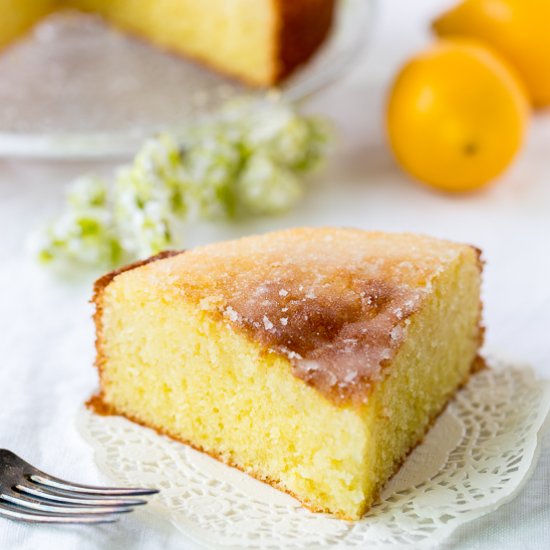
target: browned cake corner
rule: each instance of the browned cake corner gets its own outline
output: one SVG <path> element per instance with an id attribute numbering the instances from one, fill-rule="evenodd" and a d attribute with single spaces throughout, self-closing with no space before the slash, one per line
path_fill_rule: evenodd
<path id="1" fill-rule="evenodd" d="M 334 22 L 335 0 L 303 0 L 299 2 L 292 0 L 276 0 L 279 13 L 279 22 L 276 30 L 278 37 L 275 42 L 279 45 L 276 64 L 277 69 L 272 83 L 276 84 L 290 75 L 294 70 L 308 61 L 325 41 L 329 34 Z"/>

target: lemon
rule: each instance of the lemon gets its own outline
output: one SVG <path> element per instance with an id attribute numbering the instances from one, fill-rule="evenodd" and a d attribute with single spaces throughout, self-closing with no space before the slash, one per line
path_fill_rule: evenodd
<path id="1" fill-rule="evenodd" d="M 474 190 L 484 185 L 502 173 L 511 162 L 522 145 L 529 113 L 528 102 L 520 81 L 511 69 L 490 50 L 471 40 L 441 41 L 408 62 L 398 75 L 391 90 L 386 115 L 386 122 L 390 144 L 398 162 L 406 172 L 426 184 L 445 191 L 456 192 Z"/>
<path id="2" fill-rule="evenodd" d="M 465 36 L 481 40 L 492 47 L 512 64 L 524 80 L 534 107 L 550 106 L 550 0 L 466 0 L 444 14 L 433 23 L 434 30 L 441 37 Z"/>

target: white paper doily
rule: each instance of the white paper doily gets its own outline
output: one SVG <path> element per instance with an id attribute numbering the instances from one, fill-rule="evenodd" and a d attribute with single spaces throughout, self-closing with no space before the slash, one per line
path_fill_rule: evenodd
<path id="1" fill-rule="evenodd" d="M 188 537 L 210 548 L 269 549 L 273 548 L 298 549 L 331 546 L 339 548 L 423 548 L 433 546 L 451 534 L 459 525 L 488 513 L 512 498 L 528 478 L 538 458 L 539 435 L 550 410 L 550 384 L 536 379 L 532 369 L 498 364 L 475 375 L 440 417 L 421 445 L 417 447 L 383 492 L 383 501 L 359 522 L 347 522 L 312 513 L 302 508 L 296 500 L 205 455 L 119 417 L 100 417 L 83 408 L 78 414 L 79 431 L 93 446 L 97 463 L 106 474 L 122 484 L 152 486 L 162 489 L 147 508 L 163 514 Z"/>

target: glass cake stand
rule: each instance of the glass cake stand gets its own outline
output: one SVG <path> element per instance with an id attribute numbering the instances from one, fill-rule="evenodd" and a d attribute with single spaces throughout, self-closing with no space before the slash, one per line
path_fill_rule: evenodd
<path id="1" fill-rule="evenodd" d="M 115 31 L 93 16 L 67 12 L 54 15 L 36 27 L 29 36 L 0 53 L 0 157 L 67 158 L 90 158 L 123 157 L 133 154 L 146 137 L 160 130 L 180 127 L 196 117 L 212 112 L 231 97 L 246 94 L 254 96 L 276 92 L 291 101 L 303 100 L 339 79 L 349 69 L 371 35 L 374 10 L 374 0 L 339 0 L 334 30 L 328 41 L 311 62 L 275 91 L 255 91 L 184 59 L 161 51 L 144 42 Z"/>

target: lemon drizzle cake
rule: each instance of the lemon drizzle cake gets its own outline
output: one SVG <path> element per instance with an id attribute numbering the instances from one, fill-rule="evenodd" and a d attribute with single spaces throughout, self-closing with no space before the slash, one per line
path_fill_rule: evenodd
<path id="1" fill-rule="evenodd" d="M 280 82 L 313 55 L 328 36 L 333 21 L 335 0 L 40 0 L 0 0 L 0 47 L 9 43 L 30 28 L 44 16 L 59 8 L 70 8 L 98 14 L 116 26 L 146 39 L 159 46 L 195 59 L 215 69 L 254 85 L 267 86 Z"/>
<path id="2" fill-rule="evenodd" d="M 359 519 L 375 501 L 379 492 L 476 365 L 483 332 L 480 326 L 480 253 L 473 247 L 413 235 L 373 233 L 346 229 L 303 229 L 290 230 L 207 246 L 186 252 L 167 254 L 103 277 L 96 284 L 97 365 L 100 373 L 100 393 L 90 402 L 100 411 L 122 415 L 190 445 L 296 496 L 306 507 L 349 519 Z"/>

